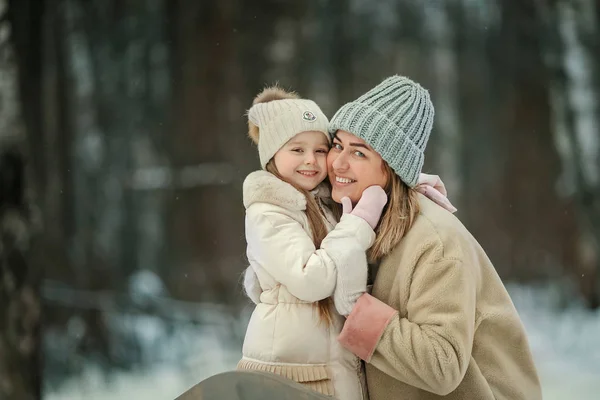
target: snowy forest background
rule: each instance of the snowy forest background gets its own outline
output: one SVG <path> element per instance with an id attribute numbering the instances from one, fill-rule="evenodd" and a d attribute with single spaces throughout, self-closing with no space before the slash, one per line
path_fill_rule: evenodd
<path id="1" fill-rule="evenodd" d="M 241 185 L 246 174 L 258 167 L 257 153 L 246 136 L 244 113 L 256 93 L 267 83 L 276 82 L 320 103 L 327 115 L 393 73 L 408 75 L 430 89 L 436 108 L 436 122 L 426 157 L 425 172 L 441 174 L 462 221 L 482 244 L 510 291 L 528 330 L 547 399 L 592 399 L 600 389 L 600 39 L 600 4 L 593 0 L 353 0 L 349 1 L 215 0 L 0 0 L 0 399 L 171 399 L 206 377 L 233 368 L 240 357 L 245 325 L 252 307 L 241 293 L 240 275 L 245 266 Z"/>

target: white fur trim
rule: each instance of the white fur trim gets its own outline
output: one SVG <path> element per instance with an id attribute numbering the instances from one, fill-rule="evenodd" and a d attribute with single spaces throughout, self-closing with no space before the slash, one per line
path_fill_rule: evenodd
<path id="1" fill-rule="evenodd" d="M 244 181 L 243 186 L 243 202 L 246 209 L 254 203 L 260 203 L 258 202 L 273 204 L 287 209 L 301 211 L 306 209 L 306 200 L 305 196 L 291 185 L 266 171 L 256 171 L 249 174 Z"/>

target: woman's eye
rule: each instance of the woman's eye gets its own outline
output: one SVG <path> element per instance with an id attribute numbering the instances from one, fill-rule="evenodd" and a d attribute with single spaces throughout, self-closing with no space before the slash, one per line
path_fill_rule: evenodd
<path id="1" fill-rule="evenodd" d="M 342 146 L 340 144 L 336 143 L 335 142 L 332 146 L 332 148 L 336 149 L 337 150 L 342 150 Z"/>
<path id="2" fill-rule="evenodd" d="M 364 158 L 365 156 L 365 154 L 359 151 L 356 151 L 353 153 L 359 157 Z"/>

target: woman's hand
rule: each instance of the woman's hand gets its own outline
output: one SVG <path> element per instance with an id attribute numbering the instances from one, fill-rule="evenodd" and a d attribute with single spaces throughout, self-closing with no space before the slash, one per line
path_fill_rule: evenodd
<path id="1" fill-rule="evenodd" d="M 447 198 L 447 192 L 444 184 L 439 176 L 420 173 L 417 185 L 415 189 L 439 205 L 452 213 L 456 212 L 457 210 Z"/>

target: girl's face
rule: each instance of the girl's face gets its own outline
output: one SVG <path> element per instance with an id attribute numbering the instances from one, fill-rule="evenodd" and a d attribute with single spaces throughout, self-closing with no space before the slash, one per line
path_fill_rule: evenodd
<path id="1" fill-rule="evenodd" d="M 383 159 L 363 140 L 346 131 L 338 130 L 335 135 L 327 160 L 328 175 L 332 186 L 332 199 L 340 204 L 343 197 L 349 197 L 354 206 L 361 197 L 363 190 L 370 186 L 377 185 L 385 189 L 387 177 L 383 167 Z"/>
<path id="2" fill-rule="evenodd" d="M 309 191 L 313 189 L 327 177 L 327 154 L 329 150 L 329 143 L 324 133 L 315 131 L 306 131 L 298 134 L 288 141 L 275 155 L 273 159 L 278 171 L 285 181 L 289 182 Z"/>

